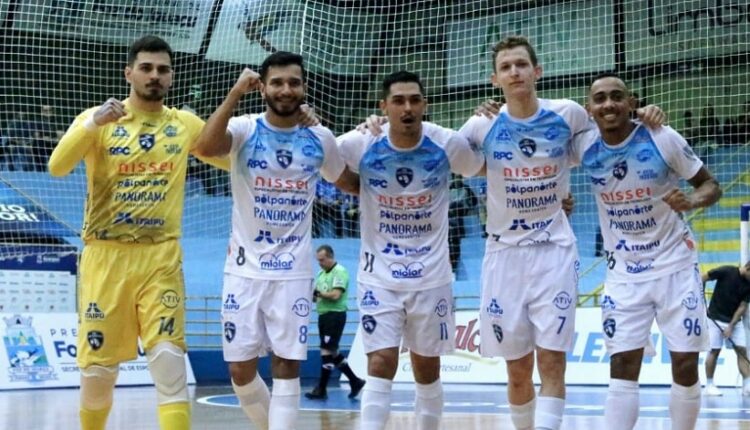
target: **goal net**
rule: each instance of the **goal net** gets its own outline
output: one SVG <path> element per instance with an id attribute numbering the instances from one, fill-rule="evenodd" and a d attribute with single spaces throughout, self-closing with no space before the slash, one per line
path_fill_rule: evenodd
<path id="1" fill-rule="evenodd" d="M 541 98 L 569 98 L 583 104 L 592 76 L 612 70 L 624 77 L 641 102 L 659 105 L 669 116 L 669 124 L 685 136 L 723 186 L 725 196 L 713 207 L 688 214 L 699 241 L 703 265 L 734 263 L 739 259 L 738 207 L 748 199 L 748 134 L 750 130 L 750 91 L 748 57 L 750 46 L 750 4 L 747 0 L 581 0 L 577 1 L 399 0 L 78 0 L 0 0 L 0 191 L 1 256 L 81 246 L 79 237 L 86 189 L 83 165 L 65 179 L 52 179 L 45 171 L 50 151 L 76 114 L 111 97 L 125 98 L 129 90 L 123 76 L 128 43 L 149 32 L 165 38 L 176 52 L 174 84 L 166 104 L 192 110 L 205 119 L 219 104 L 244 66 L 256 67 L 274 50 L 287 50 L 303 54 L 309 74 L 307 100 L 336 135 L 347 131 L 377 111 L 380 83 L 385 74 L 402 69 L 419 73 L 426 86 L 429 120 L 457 130 L 481 101 L 501 96 L 490 83 L 492 45 L 508 34 L 526 35 L 535 46 L 545 74 L 537 85 Z M 218 294 L 228 234 L 231 202 L 226 174 L 194 161 L 189 167 L 183 224 L 188 294 Z M 478 277 L 483 252 L 486 188 L 484 180 L 472 178 L 455 185 L 452 218 L 462 220 L 461 253 L 456 272 L 458 294 L 478 295 Z M 352 273 L 357 269 L 358 201 L 322 184 L 315 208 L 313 233 L 317 243 L 331 242 Z M 594 202 L 585 175 L 575 169 L 571 186 L 577 204 L 571 220 L 580 243 L 582 293 L 595 292 L 604 275 Z M 264 108 L 258 96 L 247 96 L 237 113 L 258 112 Z"/>

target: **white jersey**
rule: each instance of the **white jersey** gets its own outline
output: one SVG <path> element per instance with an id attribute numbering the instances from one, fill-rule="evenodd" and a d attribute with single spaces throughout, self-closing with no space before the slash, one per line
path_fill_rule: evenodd
<path id="1" fill-rule="evenodd" d="M 448 228 L 449 188 L 452 172 L 464 175 L 475 175 L 482 166 L 484 157 L 455 132 L 427 122 L 422 122 L 423 138 L 415 148 L 401 149 L 393 146 L 388 137 L 389 126 L 385 126 L 382 134 L 377 136 L 353 131 L 339 137 L 340 151 L 349 168 L 360 174 L 360 216 L 361 246 L 358 282 L 388 289 L 417 291 L 441 286 L 451 279 L 451 268 L 448 252 Z"/>
<path id="2" fill-rule="evenodd" d="M 244 277 L 269 280 L 313 278 L 311 235 L 311 212 L 317 182 L 321 174 L 329 183 L 337 181 L 345 167 L 337 148 L 334 135 L 327 128 L 321 127 L 279 129 L 269 124 L 263 115 L 250 115 L 231 118 L 227 130 L 233 135 L 230 156 L 232 160 L 231 181 L 233 199 L 232 228 L 229 251 L 224 272 Z"/>
<path id="3" fill-rule="evenodd" d="M 569 191 L 570 175 L 568 163 L 571 141 L 575 136 L 591 127 L 585 110 L 574 101 L 539 99 L 539 110 L 528 119 L 518 119 L 511 117 L 507 110 L 507 105 L 503 106 L 498 117 L 493 120 L 478 116 L 474 116 L 466 122 L 459 132 L 473 144 L 482 147 L 487 163 L 487 252 L 518 246 L 525 246 L 550 242 L 565 246 L 575 243 L 575 237 L 562 207 L 562 201 Z"/>
<path id="4" fill-rule="evenodd" d="M 679 187 L 680 178 L 690 179 L 695 176 L 703 164 L 688 145 L 684 138 L 667 125 L 652 131 L 639 124 L 628 138 L 619 145 L 611 146 L 604 143 L 597 130 L 590 131 L 575 143 L 572 159 L 575 164 L 580 163 L 589 177 L 596 200 L 605 249 L 608 256 L 608 267 L 607 280 L 611 282 L 637 282 L 658 278 L 689 268 L 699 261 L 692 232 L 680 214 L 671 209 L 662 199 L 670 191 Z"/>

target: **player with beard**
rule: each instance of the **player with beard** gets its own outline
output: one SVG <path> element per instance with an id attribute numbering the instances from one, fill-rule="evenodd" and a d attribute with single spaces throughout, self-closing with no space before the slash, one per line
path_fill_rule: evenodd
<path id="1" fill-rule="evenodd" d="M 338 151 L 332 131 L 320 126 L 302 127 L 297 120 L 306 93 L 305 74 L 302 57 L 288 52 L 275 52 L 262 63 L 259 74 L 246 68 L 223 102 L 210 117 L 197 143 L 198 152 L 205 156 L 229 155 L 232 161 L 231 180 L 233 200 L 231 237 L 225 267 L 222 316 L 224 331 L 223 348 L 235 391 L 246 414 L 259 429 L 293 430 L 298 413 L 300 388 L 299 365 L 307 356 L 308 325 L 313 291 L 313 278 L 311 236 L 311 211 L 317 182 L 320 176 L 348 192 L 358 193 L 359 177 L 347 169 Z M 245 94 L 258 89 L 266 104 L 265 113 L 232 117 L 233 111 Z M 273 397 L 257 372 L 258 358 L 271 348 L 272 352 Z"/>
<path id="2" fill-rule="evenodd" d="M 84 246 L 80 264 L 79 317 L 77 360 L 81 373 L 80 427 L 85 430 L 100 430 L 105 428 L 120 363 L 137 358 L 137 338 L 141 338 L 158 395 L 160 429 L 181 430 L 190 428 L 190 410 L 186 379 L 183 299 L 185 295 L 182 273 L 182 252 L 178 240 L 180 236 L 187 157 L 203 125 L 203 121 L 191 113 L 164 106 L 163 100 L 173 80 L 173 53 L 166 41 L 154 36 L 146 36 L 131 44 L 124 74 L 130 86 L 130 96 L 123 101 L 111 97 L 103 105 L 89 109 L 79 115 L 59 142 L 49 160 L 49 170 L 52 176 L 68 175 L 83 158 L 86 166 L 88 191 L 82 235 Z"/>

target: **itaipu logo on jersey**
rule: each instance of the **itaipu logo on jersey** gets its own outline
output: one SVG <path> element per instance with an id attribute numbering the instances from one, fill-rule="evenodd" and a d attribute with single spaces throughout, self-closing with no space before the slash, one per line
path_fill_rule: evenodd
<path id="1" fill-rule="evenodd" d="M 405 167 L 401 167 L 396 170 L 396 179 L 399 184 L 404 188 L 408 186 L 412 182 L 414 173 L 412 169 Z"/>
<path id="2" fill-rule="evenodd" d="M 285 169 L 291 165 L 293 159 L 293 155 L 291 151 L 283 149 L 276 150 L 276 159 L 280 166 Z"/>

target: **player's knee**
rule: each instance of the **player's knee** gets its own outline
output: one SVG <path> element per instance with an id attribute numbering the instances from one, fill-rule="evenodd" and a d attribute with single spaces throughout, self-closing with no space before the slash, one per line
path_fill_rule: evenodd
<path id="1" fill-rule="evenodd" d="M 165 404 L 181 402 L 187 402 L 188 400 L 186 368 L 184 358 L 184 353 L 182 349 L 171 343 L 167 342 L 163 342 L 156 345 L 147 352 L 147 356 L 149 364 L 149 369 L 157 391 L 159 404 Z"/>
<path id="2" fill-rule="evenodd" d="M 397 348 L 392 348 L 375 351 L 368 354 L 368 375 L 386 379 L 393 380 L 397 369 L 398 361 L 398 352 Z"/>
<path id="3" fill-rule="evenodd" d="M 81 388 L 80 392 L 81 400 L 81 408 L 92 411 L 101 410 L 111 405 L 114 387 L 118 376 L 119 370 L 119 366 L 113 366 L 107 367 L 95 365 L 81 369 Z"/>
<path id="4" fill-rule="evenodd" d="M 684 386 L 691 386 L 698 380 L 698 363 L 699 353 L 681 353 L 671 352 L 672 370 L 674 382 Z"/>

